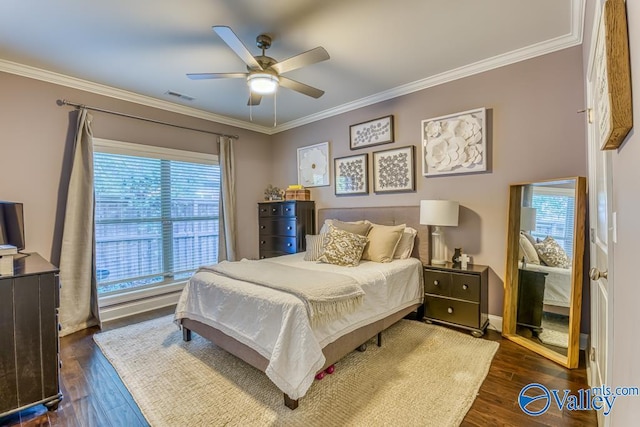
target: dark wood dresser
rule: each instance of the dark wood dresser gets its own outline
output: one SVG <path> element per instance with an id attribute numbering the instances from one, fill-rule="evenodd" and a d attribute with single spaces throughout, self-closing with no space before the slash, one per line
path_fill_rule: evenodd
<path id="1" fill-rule="evenodd" d="M 267 258 L 305 251 L 306 246 L 305 234 L 315 234 L 315 203 L 311 201 L 302 201 L 288 200 L 290 201 L 266 202 L 258 203 L 259 229 L 259 259 Z"/>
<path id="2" fill-rule="evenodd" d="M 44 404 L 49 410 L 56 410 L 62 397 L 59 387 L 58 321 L 59 289 L 58 269 L 36 253 L 27 255 L 19 254 L 14 259 L 14 275 L 0 275 L 0 299 L 2 306 L 0 313 L 0 417 L 7 415 L 38 404 Z"/>
<path id="3" fill-rule="evenodd" d="M 518 290 L 517 324 L 531 329 L 535 332 L 540 332 L 543 312 L 545 284 L 547 273 L 523 269 L 519 269 Z"/>
<path id="4" fill-rule="evenodd" d="M 425 293 L 424 312 L 425 320 L 471 330 L 473 336 L 478 337 L 482 336 L 488 325 L 488 266 L 469 264 L 466 270 L 456 267 L 451 263 L 442 266 L 424 265 L 424 277 Z"/>

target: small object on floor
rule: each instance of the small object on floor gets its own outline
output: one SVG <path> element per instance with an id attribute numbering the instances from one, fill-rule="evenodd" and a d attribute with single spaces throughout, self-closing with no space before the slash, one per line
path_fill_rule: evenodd
<path id="1" fill-rule="evenodd" d="M 324 371 L 323 371 L 316 374 L 315 379 L 317 380 L 321 380 L 326 376 L 326 372 Z"/>
<path id="2" fill-rule="evenodd" d="M 328 374 L 333 374 L 335 371 L 335 365 L 332 365 L 330 366 L 324 371 Z"/>

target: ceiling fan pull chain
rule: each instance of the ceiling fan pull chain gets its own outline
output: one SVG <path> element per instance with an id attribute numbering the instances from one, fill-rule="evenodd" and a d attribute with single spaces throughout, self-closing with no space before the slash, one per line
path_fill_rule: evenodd
<path id="1" fill-rule="evenodd" d="M 274 94 L 274 127 L 276 127 L 277 123 L 277 90 Z"/>
<path id="2" fill-rule="evenodd" d="M 252 93 L 250 89 L 249 92 L 249 99 L 250 115 L 250 119 L 251 123 L 253 121 L 252 118 Z"/>

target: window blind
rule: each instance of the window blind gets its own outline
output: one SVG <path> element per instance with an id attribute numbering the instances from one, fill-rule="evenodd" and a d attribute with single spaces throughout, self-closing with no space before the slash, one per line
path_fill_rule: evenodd
<path id="1" fill-rule="evenodd" d="M 111 294 L 171 283 L 186 279 L 200 266 L 217 262 L 218 232 L 218 215 L 220 179 L 219 167 L 215 161 L 204 162 L 196 156 L 197 162 L 185 160 L 184 152 L 175 157 L 172 150 L 151 153 L 136 149 L 134 144 L 126 148 L 109 146 L 105 147 L 97 146 L 94 154 L 96 258 L 98 289 L 100 294 Z"/>
<path id="2" fill-rule="evenodd" d="M 570 259 L 572 258 L 574 231 L 575 197 L 572 190 L 544 188 L 544 192 L 537 188 L 533 189 L 532 205 L 536 210 L 536 229 L 532 234 L 535 238 L 543 239 L 548 236 L 552 236 L 565 251 Z"/>

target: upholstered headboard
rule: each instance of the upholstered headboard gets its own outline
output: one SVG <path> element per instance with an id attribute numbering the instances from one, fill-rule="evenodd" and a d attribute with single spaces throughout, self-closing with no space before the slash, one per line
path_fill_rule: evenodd
<path id="1" fill-rule="evenodd" d="M 429 264 L 429 234 L 428 227 L 419 223 L 419 206 L 403 206 L 401 207 L 377 207 L 355 208 L 324 208 L 318 210 L 317 223 L 318 232 L 326 219 L 337 219 L 343 221 L 347 221 L 368 220 L 373 223 L 384 225 L 390 225 L 405 224 L 416 229 L 418 233 L 415 240 L 412 256 L 419 259 L 425 264 Z"/>

